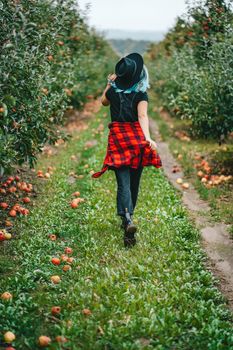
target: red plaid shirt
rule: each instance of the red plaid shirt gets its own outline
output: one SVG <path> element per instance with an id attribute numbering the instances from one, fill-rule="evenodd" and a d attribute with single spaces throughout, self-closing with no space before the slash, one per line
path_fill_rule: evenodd
<path id="1" fill-rule="evenodd" d="M 108 137 L 108 142 L 107 151 L 101 171 L 97 172 L 92 175 L 93 178 L 97 178 L 101 176 L 109 167 L 114 167 L 118 168 L 124 165 L 130 166 L 132 168 L 137 168 L 141 165 L 142 166 L 147 166 L 152 165 L 159 169 L 162 165 L 160 157 L 157 151 L 151 149 L 148 142 L 145 138 L 139 122 L 119 122 L 115 121 L 108 124 L 108 127 L 110 130 Z"/>

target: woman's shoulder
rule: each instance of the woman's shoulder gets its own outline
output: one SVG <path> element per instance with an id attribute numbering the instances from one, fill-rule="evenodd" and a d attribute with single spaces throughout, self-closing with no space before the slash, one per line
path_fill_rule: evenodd
<path id="1" fill-rule="evenodd" d="M 136 96 L 135 96 L 138 102 L 142 101 L 146 101 L 148 102 L 149 100 L 148 95 L 146 91 L 144 92 L 140 91 L 136 93 Z"/>
<path id="2" fill-rule="evenodd" d="M 108 100 L 110 100 L 111 95 L 112 91 L 111 92 L 112 88 L 111 86 L 106 92 L 105 95 Z"/>
<path id="3" fill-rule="evenodd" d="M 110 101 L 111 97 L 112 97 L 116 95 L 115 89 L 114 89 L 112 85 L 106 92 L 105 94 L 108 100 L 109 99 Z"/>

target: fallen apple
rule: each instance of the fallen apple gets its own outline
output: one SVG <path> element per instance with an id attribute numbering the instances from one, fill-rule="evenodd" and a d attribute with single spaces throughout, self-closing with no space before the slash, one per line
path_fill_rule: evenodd
<path id="1" fill-rule="evenodd" d="M 10 187 L 8 190 L 8 192 L 13 193 L 15 193 L 17 190 L 18 189 L 14 186 Z"/>
<path id="2" fill-rule="evenodd" d="M 7 331 L 4 335 L 4 339 L 6 343 L 12 343 L 16 338 L 15 334 L 10 331 Z"/>
<path id="3" fill-rule="evenodd" d="M 78 207 L 78 203 L 77 199 L 76 199 L 72 200 L 72 202 L 70 204 L 70 206 L 74 209 Z"/>
<path id="4" fill-rule="evenodd" d="M 203 177 L 204 175 L 203 170 L 202 172 L 201 170 L 197 172 L 197 176 L 199 177 Z"/>
<path id="5" fill-rule="evenodd" d="M 10 240 L 12 237 L 12 235 L 8 232 L 5 233 L 5 238 L 6 240 Z"/>
<path id="6" fill-rule="evenodd" d="M 66 343 L 68 341 L 67 338 L 66 338 L 63 336 L 56 336 L 56 338 L 55 338 L 58 343 Z"/>
<path id="7" fill-rule="evenodd" d="M 55 257 L 51 259 L 51 262 L 55 265 L 60 265 L 60 259 Z"/>
<path id="8" fill-rule="evenodd" d="M 186 182 L 182 184 L 182 188 L 187 189 L 189 188 L 189 183 Z"/>
<path id="9" fill-rule="evenodd" d="M 16 217 L 17 213 L 16 210 L 12 209 L 11 211 L 10 209 L 9 215 L 12 217 Z"/>
<path id="10" fill-rule="evenodd" d="M 1 298 L 2 300 L 6 300 L 7 301 L 12 299 L 12 294 L 8 292 L 4 292 L 3 294 L 2 292 Z"/>
<path id="11" fill-rule="evenodd" d="M 43 172 L 39 172 L 38 170 L 37 177 L 42 178 L 44 177 Z"/>
<path id="12" fill-rule="evenodd" d="M 71 270 L 71 266 L 69 265 L 64 265 L 63 268 L 64 273 L 65 272 Z"/>
<path id="13" fill-rule="evenodd" d="M 50 165 L 47 169 L 48 172 L 51 172 L 53 169 L 52 165 L 51 167 Z"/>
<path id="14" fill-rule="evenodd" d="M 5 222 L 5 226 L 8 227 L 14 226 L 13 225 L 13 224 L 10 220 L 6 220 Z"/>
<path id="15" fill-rule="evenodd" d="M 29 203 L 31 201 L 29 197 L 24 197 L 23 200 L 24 203 Z"/>
<path id="16" fill-rule="evenodd" d="M 6 238 L 5 237 L 5 233 L 2 231 L 0 231 L 0 241 L 4 241 Z"/>
<path id="17" fill-rule="evenodd" d="M 42 336 L 44 335 L 40 336 L 38 340 L 39 346 L 43 347 L 47 347 L 51 342 L 51 338 L 47 336 Z"/>
<path id="18" fill-rule="evenodd" d="M 77 191 L 72 194 L 72 195 L 76 197 L 79 197 L 80 196 L 80 192 L 78 191 Z"/>
<path id="19" fill-rule="evenodd" d="M 60 283 L 61 279 L 60 276 L 56 275 L 52 276 L 51 277 L 51 281 L 55 284 L 56 284 Z"/>
<path id="20" fill-rule="evenodd" d="M 86 308 L 82 310 L 82 313 L 86 316 L 88 316 L 92 314 L 92 312 L 90 311 L 91 310 Z"/>
<path id="21" fill-rule="evenodd" d="M 29 210 L 25 208 L 21 208 L 20 211 L 21 214 L 26 216 L 27 215 L 29 214 Z"/>
<path id="22" fill-rule="evenodd" d="M 1 202 L 0 205 L 1 208 L 5 210 L 6 209 L 8 208 L 8 204 L 4 202 Z"/>
<path id="23" fill-rule="evenodd" d="M 58 237 L 54 234 L 50 234 L 49 236 L 50 240 L 55 241 L 57 238 Z"/>
<path id="24" fill-rule="evenodd" d="M 182 178 L 177 178 L 176 181 L 178 184 L 182 184 L 183 182 Z"/>
<path id="25" fill-rule="evenodd" d="M 57 306 L 53 306 L 51 309 L 51 313 L 54 315 L 59 315 L 61 311 L 61 307 Z"/>
<path id="26" fill-rule="evenodd" d="M 64 254 L 61 255 L 61 260 L 64 261 L 68 261 L 68 256 Z"/>
<path id="27" fill-rule="evenodd" d="M 73 253 L 73 249 L 69 247 L 66 247 L 65 250 L 64 250 L 66 254 L 72 254 Z"/>
<path id="28" fill-rule="evenodd" d="M 180 160 L 183 158 L 182 154 L 178 154 L 177 159 Z"/>
<path id="29" fill-rule="evenodd" d="M 69 264 L 73 263 L 74 259 L 73 257 L 68 257 L 67 262 L 67 263 L 71 263 Z"/>

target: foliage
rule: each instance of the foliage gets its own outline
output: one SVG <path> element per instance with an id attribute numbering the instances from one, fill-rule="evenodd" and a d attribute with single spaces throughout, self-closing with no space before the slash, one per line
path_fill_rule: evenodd
<path id="1" fill-rule="evenodd" d="M 47 141 L 51 143 L 64 136 L 56 126 L 62 122 L 64 112 L 71 101 L 74 106 L 82 106 L 88 94 L 99 94 L 97 82 L 91 83 L 92 79 L 98 77 L 99 85 L 105 78 L 111 60 L 114 56 L 108 44 L 92 30 L 88 28 L 83 15 L 73 0 L 58 1 L 44 0 L 24 0 L 20 1 L 12 0 L 0 0 L 1 11 L 0 26 L 0 73 L 1 77 L 0 92 L 0 173 L 11 168 L 13 164 L 28 161 L 32 166 L 35 162 L 37 153 Z"/>
<path id="2" fill-rule="evenodd" d="M 161 97 L 164 104 L 166 106 L 178 116 L 182 118 L 190 118 L 193 126 L 192 130 L 197 136 L 204 137 L 212 137 L 220 141 L 230 132 L 233 130 L 233 120 L 232 116 L 233 100 L 233 42 L 232 38 L 233 26 L 233 16 L 230 7 L 226 5 L 224 1 L 207 1 L 204 3 L 200 1 L 193 6 L 189 5 L 188 14 L 183 19 L 179 18 L 174 28 L 169 32 L 164 41 L 157 45 L 152 45 L 147 55 L 151 67 L 154 84 L 154 88 Z"/>

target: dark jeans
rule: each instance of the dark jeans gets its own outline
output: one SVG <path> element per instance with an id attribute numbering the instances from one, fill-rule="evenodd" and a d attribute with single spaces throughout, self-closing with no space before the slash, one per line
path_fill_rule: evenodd
<path id="1" fill-rule="evenodd" d="M 139 187 L 140 180 L 143 168 L 142 166 L 137 169 L 134 169 L 127 166 L 123 166 L 119 168 L 114 170 L 116 176 L 117 184 L 117 215 L 124 216 L 125 212 L 126 212 L 125 208 L 127 208 L 129 213 L 132 215 L 134 211 L 136 204 L 138 195 Z"/>

